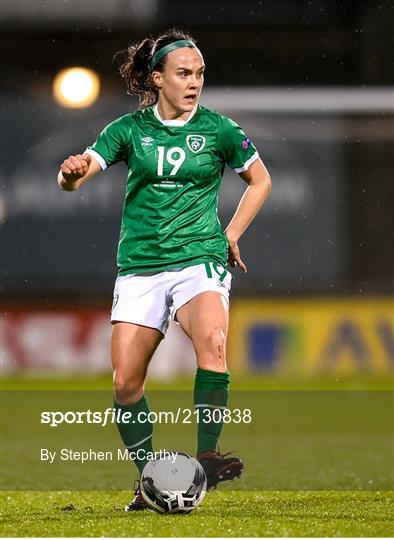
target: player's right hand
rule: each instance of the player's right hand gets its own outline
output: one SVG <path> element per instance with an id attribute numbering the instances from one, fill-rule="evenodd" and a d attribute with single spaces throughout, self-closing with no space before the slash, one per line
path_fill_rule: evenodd
<path id="1" fill-rule="evenodd" d="M 91 162 L 91 156 L 87 154 L 81 155 L 72 155 L 68 158 L 62 163 L 60 168 L 62 175 L 66 181 L 76 181 L 85 176 L 89 169 L 89 166 Z"/>

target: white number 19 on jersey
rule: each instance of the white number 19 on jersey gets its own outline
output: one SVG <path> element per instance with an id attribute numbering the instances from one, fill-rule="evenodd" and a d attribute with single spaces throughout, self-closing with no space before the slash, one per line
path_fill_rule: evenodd
<path id="1" fill-rule="evenodd" d="M 171 170 L 170 175 L 175 175 L 178 171 L 184 161 L 186 156 L 185 152 L 182 148 L 178 147 L 171 147 L 167 152 L 165 156 L 167 162 L 171 165 L 173 165 L 173 169 Z M 158 146 L 158 159 L 157 176 L 163 176 L 164 157 L 165 151 L 165 146 Z M 180 156 L 174 159 L 174 154 L 178 154 Z"/>

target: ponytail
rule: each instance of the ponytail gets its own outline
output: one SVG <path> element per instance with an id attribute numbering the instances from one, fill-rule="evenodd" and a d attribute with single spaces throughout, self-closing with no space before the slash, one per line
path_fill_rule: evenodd
<path id="1" fill-rule="evenodd" d="M 194 42 L 193 38 L 181 30 L 175 29 L 171 29 L 161 35 L 157 40 L 150 38 L 146 38 L 140 42 L 133 43 L 126 49 L 118 53 L 123 57 L 123 62 L 119 67 L 120 73 L 125 82 L 128 94 L 133 95 L 137 95 L 139 99 L 139 107 L 143 108 L 151 106 L 157 103 L 159 95 L 158 87 L 154 84 L 151 75 L 151 61 L 153 56 L 156 52 L 174 41 L 187 39 Z M 158 61 L 154 67 L 155 71 L 163 71 L 166 63 L 166 55 Z"/>
<path id="2" fill-rule="evenodd" d="M 151 78 L 150 63 L 152 56 L 152 51 L 155 45 L 155 40 L 146 37 L 142 42 L 129 45 L 125 51 L 122 51 L 124 55 L 124 61 L 119 68 L 120 73 L 125 82 L 128 94 L 134 95 L 138 95 L 139 99 L 139 104 L 142 108 L 150 106 L 154 104 L 158 101 L 158 90 Z"/>

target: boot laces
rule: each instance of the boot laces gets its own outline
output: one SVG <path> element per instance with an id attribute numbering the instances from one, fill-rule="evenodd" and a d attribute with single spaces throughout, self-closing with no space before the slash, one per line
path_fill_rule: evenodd
<path id="1" fill-rule="evenodd" d="M 220 458 L 224 458 L 233 453 L 235 451 L 230 451 L 226 453 L 223 453 L 221 452 L 219 446 L 218 449 L 215 453 L 214 455 Z"/>

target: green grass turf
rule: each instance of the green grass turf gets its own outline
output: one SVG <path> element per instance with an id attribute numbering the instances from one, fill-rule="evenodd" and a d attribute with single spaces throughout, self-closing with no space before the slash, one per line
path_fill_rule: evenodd
<path id="1" fill-rule="evenodd" d="M 345 475 L 341 492 L 337 484 L 325 480 L 326 470 L 310 473 L 318 464 L 311 462 L 304 479 L 298 467 L 294 468 L 303 484 L 312 484 L 309 477 L 316 477 L 316 483 L 327 487 L 302 489 L 338 489 L 336 491 L 248 491 L 247 476 L 236 483 L 242 491 L 229 491 L 235 484 L 209 494 L 198 509 L 189 515 L 162 516 L 150 511 L 130 514 L 123 513 L 123 507 L 130 499 L 130 493 L 122 491 L 6 491 L 1 494 L 2 536 L 65 536 L 99 537 L 172 536 L 230 537 L 297 536 L 375 536 L 388 537 L 394 535 L 393 518 L 394 491 L 387 491 L 371 484 L 372 491 L 349 491 L 345 484 L 353 480 Z M 233 376 L 233 388 L 254 390 L 297 389 L 320 389 L 387 390 L 393 388 L 390 378 L 315 378 L 239 377 Z M 12 377 L 2 380 L 2 389 L 36 390 L 111 389 L 111 377 L 107 375 L 101 377 L 56 379 Z M 281 488 L 270 487 L 282 483 L 289 485 L 289 466 L 280 469 L 279 464 L 289 462 L 280 458 L 280 447 L 271 448 L 268 437 L 257 460 L 262 463 L 267 486 L 261 489 L 299 489 L 295 487 Z M 356 460 L 363 478 L 373 470 L 381 486 L 392 486 L 389 471 L 383 459 L 382 449 L 375 453 L 376 463 L 357 445 Z M 280 429 L 284 428 L 283 451 L 288 457 L 289 427 L 277 423 L 273 414 L 265 420 L 267 430 L 275 436 L 274 441 L 280 441 Z M 150 382 L 148 390 L 164 389 L 191 390 L 193 380 L 186 379 L 173 382 Z M 373 442 L 375 434 L 374 426 L 382 423 L 371 405 L 371 411 L 361 418 Z M 302 440 L 308 441 L 309 431 L 300 433 L 297 423 L 295 433 L 299 433 L 299 448 L 294 446 L 291 455 L 297 450 L 303 452 Z M 310 431 L 316 444 L 326 431 L 318 430 L 311 423 Z M 18 473 L 24 479 L 31 468 L 26 464 Z M 347 417 L 338 415 L 339 427 L 348 423 Z M 244 435 L 237 443 L 237 447 L 250 444 Z M 363 471 L 362 455 L 367 455 L 367 471 Z M 251 455 L 249 469 L 258 473 Z M 385 460 L 390 460 L 390 445 L 388 441 Z M 333 469 L 335 473 L 344 472 L 338 464 Z M 379 440 L 384 442 L 383 431 Z M 10 441 L 16 441 L 13 433 Z M 81 480 L 81 488 L 87 489 Z M 254 474 L 248 476 L 250 482 Z"/>
<path id="2" fill-rule="evenodd" d="M 4 492 L 2 508 L 3 522 L 1 530 L 2 536 L 83 537 L 129 537 L 180 536 L 227 537 L 302 536 L 385 537 L 394 535 L 393 518 L 394 492 L 252 492 L 216 491 L 207 495 L 201 506 L 189 515 L 160 515 L 148 510 L 131 514 L 123 512 L 123 505 L 129 501 L 130 495 L 126 492 Z"/>
<path id="3" fill-rule="evenodd" d="M 245 473 L 235 487 L 241 491 L 260 490 L 287 491 L 394 490 L 394 403 L 392 393 L 385 391 L 235 391 L 231 393 L 231 407 L 243 411 L 250 408 L 252 422 L 232 423 L 225 424 L 220 440 L 221 448 L 241 456 L 245 465 Z M 123 448 L 116 427 L 112 423 L 104 427 L 92 424 L 63 424 L 56 428 L 40 422 L 41 411 L 103 411 L 112 401 L 112 391 L 20 391 L 4 391 L 2 403 L 2 486 L 4 490 L 112 490 L 121 491 L 129 488 L 131 480 L 136 471 L 132 464 L 119 459 L 118 450 Z M 154 449 L 180 450 L 195 454 L 197 427 L 193 419 L 188 423 L 184 423 L 180 414 L 180 421 L 154 424 Z M 175 411 L 179 407 L 187 412 L 192 404 L 190 391 L 173 391 L 149 391 L 148 396 L 152 411 Z M 61 453 L 64 449 L 74 451 L 108 452 L 104 461 L 89 460 L 82 463 L 78 460 L 63 460 Z M 41 457 L 43 448 L 57 453 L 55 461 L 51 464 Z"/>
<path id="4" fill-rule="evenodd" d="M 231 390 L 367 390 L 393 390 L 394 382 L 392 375 L 376 375 L 364 374 L 335 376 L 329 375 L 322 376 L 262 374 L 243 374 L 231 373 Z M 55 377 L 35 376 L 31 375 L 19 376 L 4 376 L 0 382 L 2 390 L 107 390 L 112 390 L 112 374 L 106 374 L 89 376 L 72 374 L 65 374 Z M 148 377 L 146 390 L 192 390 L 194 381 L 194 377 L 183 377 L 172 380 L 153 380 Z"/>

